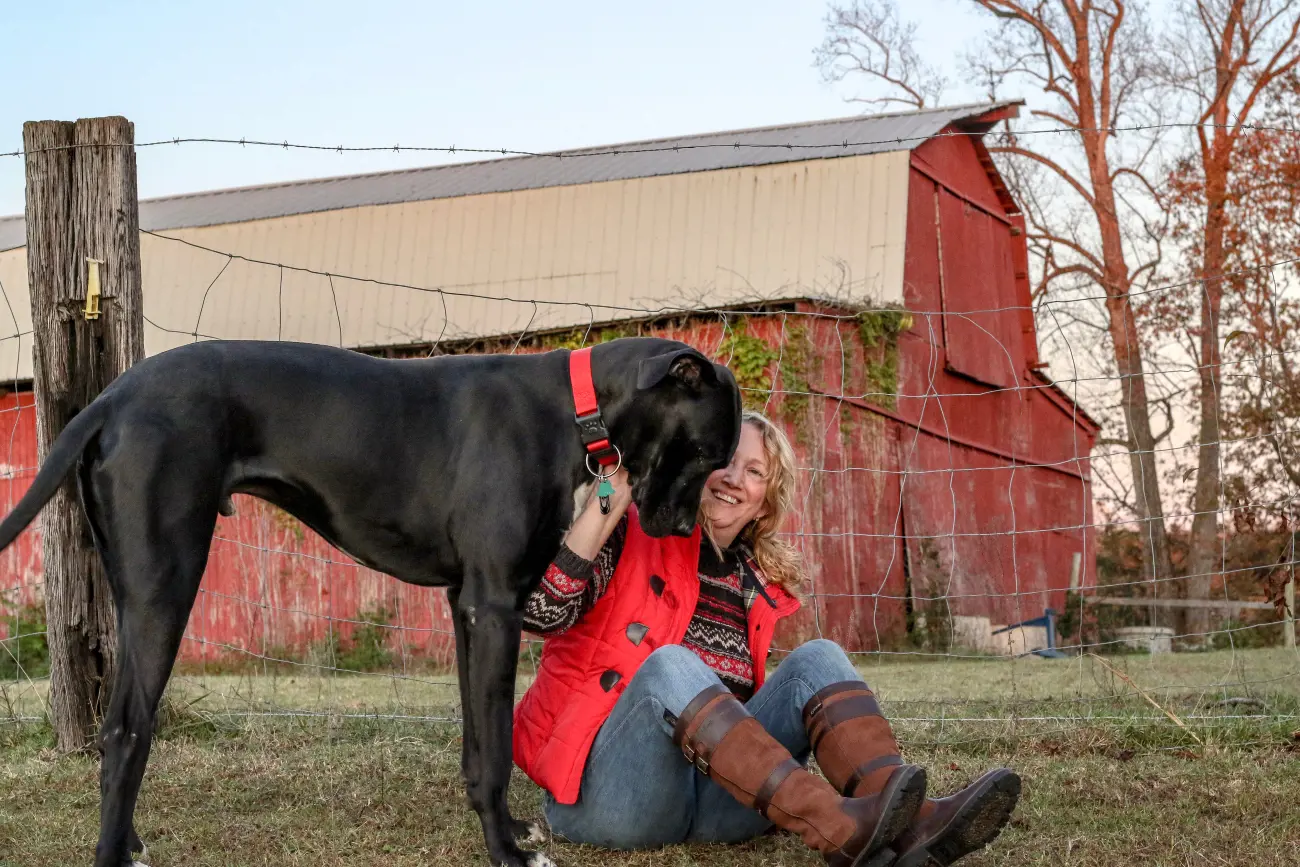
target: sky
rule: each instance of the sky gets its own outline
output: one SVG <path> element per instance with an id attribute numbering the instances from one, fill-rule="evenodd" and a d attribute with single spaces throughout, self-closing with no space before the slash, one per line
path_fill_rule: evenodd
<path id="1" fill-rule="evenodd" d="M 23 121 L 121 114 L 134 122 L 137 142 L 182 137 L 246 138 L 334 145 L 467 146 L 546 150 L 821 119 L 861 113 L 864 107 L 845 102 L 853 87 L 826 85 L 813 65 L 813 50 L 823 38 L 824 0 L 662 0 L 653 4 L 481 2 L 474 3 L 314 0 L 227 0 L 222 4 L 78 0 L 54 4 L 7 4 L 0 79 L 8 83 L 0 103 L 0 151 L 20 150 Z M 202 144 L 140 148 L 137 161 L 141 197 L 441 163 L 454 159 L 427 154 L 320 154 Z M 988 23 L 961 0 L 908 0 L 906 14 L 920 23 L 925 53 L 956 77 L 955 58 Z M 1 157 L 0 215 L 22 213 L 24 184 L 22 158 Z M 981 93 L 958 85 L 949 93 L 949 103 L 980 100 Z"/>
<path id="2" fill-rule="evenodd" d="M 0 68 L 0 152 L 19 150 L 24 121 L 122 114 L 134 122 L 137 142 L 191 137 L 244 138 L 324 145 L 482 147 L 540 151 L 822 119 L 862 113 L 865 107 L 845 101 L 863 84 L 826 85 L 813 64 L 813 51 L 823 38 L 827 0 L 664 0 L 651 4 L 578 2 L 458 2 L 398 0 L 226 0 L 222 3 L 64 0 L 58 3 L 5 3 Z M 189 143 L 138 149 L 138 189 L 144 198 L 231 187 L 436 164 L 466 158 L 412 153 L 342 154 Z M 977 47 L 994 23 L 968 0 L 900 0 L 906 18 L 918 23 L 919 50 L 954 82 L 944 100 L 948 105 L 982 100 L 982 90 L 963 81 L 958 57 Z M 23 160 L 0 156 L 0 216 L 21 213 L 24 206 Z M 1160 21 L 1169 0 L 1151 0 L 1151 20 Z M 1036 93 L 1000 93 L 1035 103 Z"/>

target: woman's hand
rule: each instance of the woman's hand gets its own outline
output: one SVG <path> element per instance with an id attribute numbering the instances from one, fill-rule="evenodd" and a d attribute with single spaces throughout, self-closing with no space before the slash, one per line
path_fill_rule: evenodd
<path id="1" fill-rule="evenodd" d="M 598 490 L 599 482 L 593 480 L 586 503 L 575 520 L 564 540 L 568 548 L 588 561 L 594 559 L 621 519 L 631 502 L 631 492 L 626 469 L 620 469 L 609 478 L 614 490 L 609 501 L 609 514 L 602 514 L 599 503 Z"/>

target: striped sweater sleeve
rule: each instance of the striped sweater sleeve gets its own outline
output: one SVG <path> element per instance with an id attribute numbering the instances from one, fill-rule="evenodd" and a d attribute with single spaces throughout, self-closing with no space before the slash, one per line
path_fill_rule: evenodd
<path id="1" fill-rule="evenodd" d="M 561 634 L 573 626 L 596 602 L 605 592 L 621 553 L 627 530 L 626 515 L 619 523 L 594 560 L 588 560 L 576 554 L 564 545 L 545 573 L 540 583 L 527 599 L 524 612 L 524 630 L 546 637 Z"/>

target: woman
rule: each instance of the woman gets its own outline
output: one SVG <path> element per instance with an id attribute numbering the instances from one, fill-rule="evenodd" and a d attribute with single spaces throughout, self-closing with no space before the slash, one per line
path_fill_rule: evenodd
<path id="1" fill-rule="evenodd" d="M 545 790 L 544 810 L 553 831 L 568 840 L 620 849 L 647 848 L 682 842 L 735 842 L 761 835 L 774 825 L 795 833 L 833 865 L 947 865 L 996 838 L 1018 799 L 1020 778 L 1006 769 L 992 771 L 958 794 L 939 800 L 925 799 L 925 770 L 903 762 L 889 724 L 844 652 L 829 640 L 810 641 L 795 650 L 765 679 L 766 658 L 776 622 L 796 611 L 800 568 L 795 552 L 775 535 L 793 506 L 794 456 L 784 434 L 761 414 L 745 412 L 739 444 L 730 465 L 708 477 L 701 503 L 700 524 L 691 538 L 650 538 L 640 529 L 624 473 L 618 475 L 607 515 L 592 497 L 575 520 L 541 586 L 526 600 L 525 627 L 546 638 L 536 679 L 515 710 L 515 762 Z M 803 768 L 812 753 L 826 781 Z"/>

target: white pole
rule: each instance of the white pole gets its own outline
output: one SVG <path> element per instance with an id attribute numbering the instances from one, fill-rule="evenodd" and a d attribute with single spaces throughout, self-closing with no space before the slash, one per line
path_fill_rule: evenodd
<path id="1" fill-rule="evenodd" d="M 1294 575 L 1284 588 L 1284 597 L 1286 608 L 1284 624 L 1284 639 L 1286 647 L 1292 649 L 1296 648 L 1296 636 L 1295 599 L 1296 582 Z"/>

